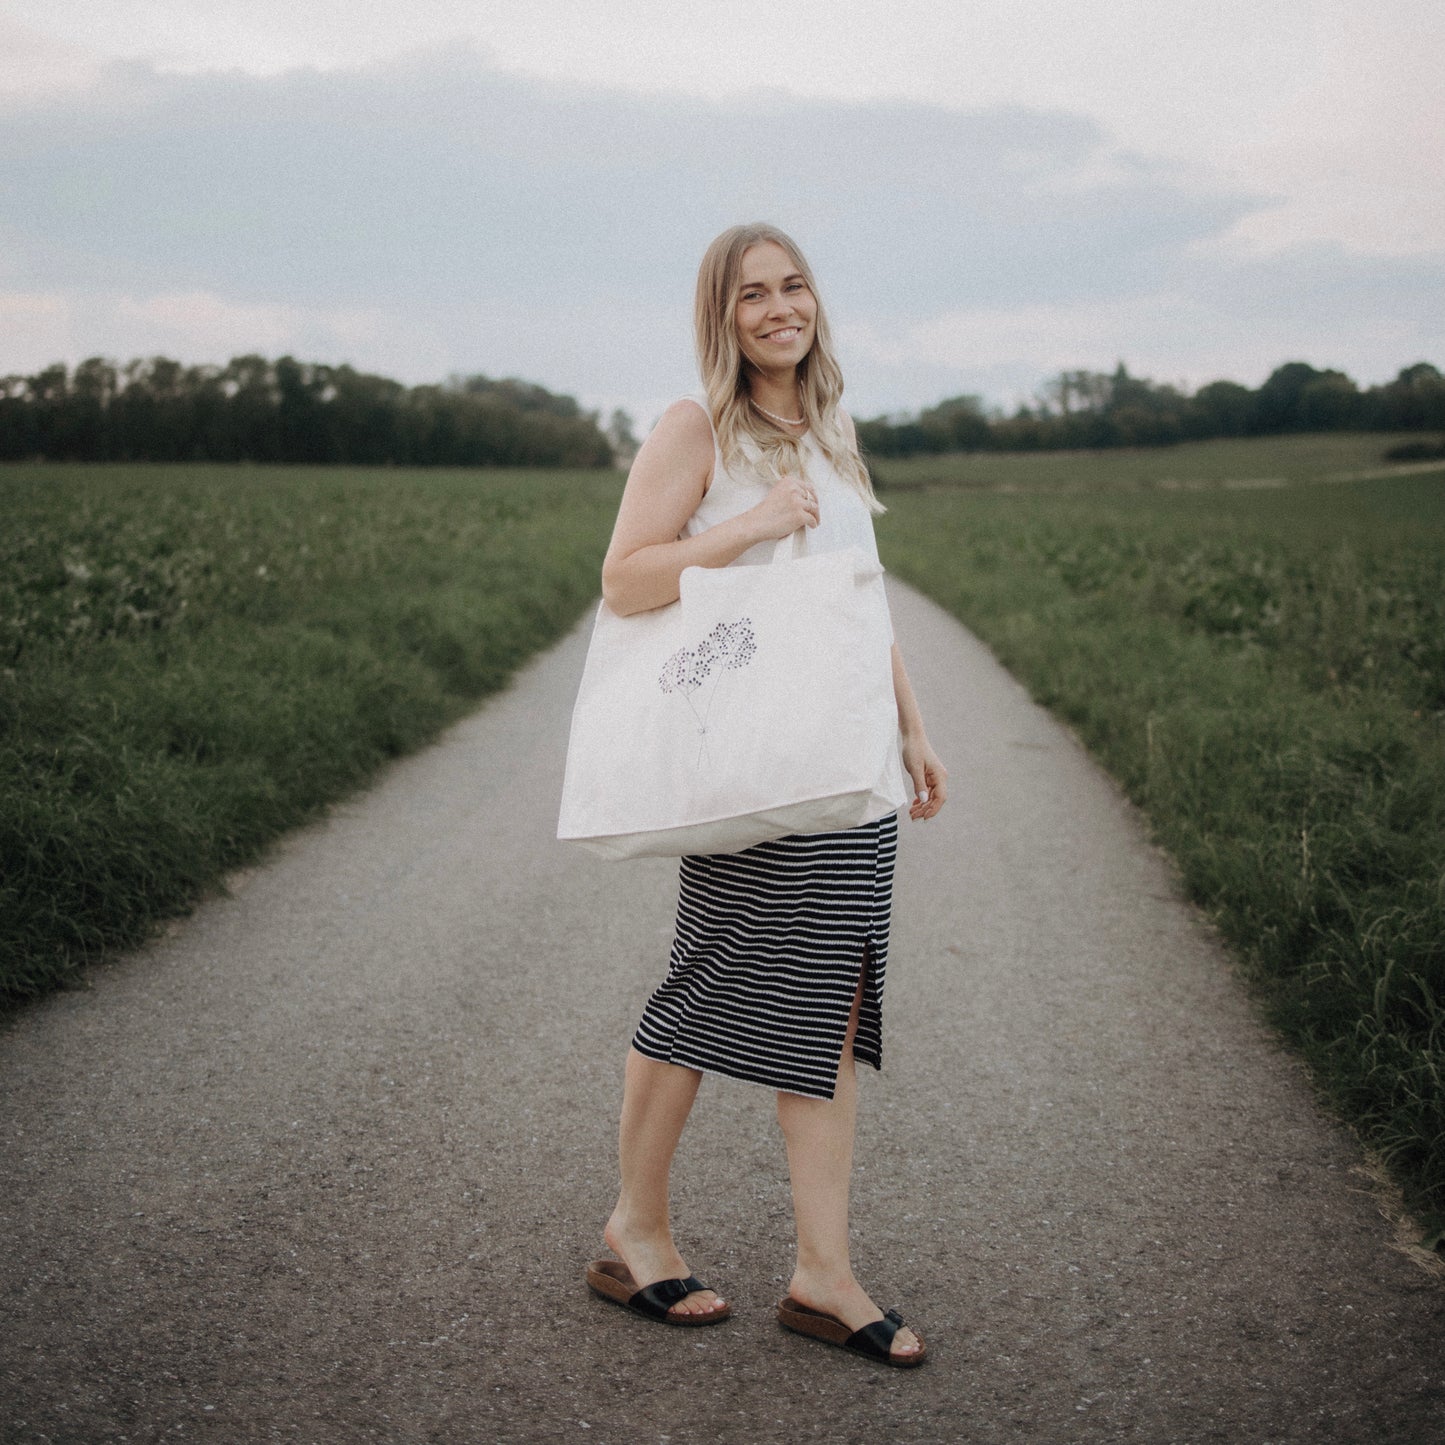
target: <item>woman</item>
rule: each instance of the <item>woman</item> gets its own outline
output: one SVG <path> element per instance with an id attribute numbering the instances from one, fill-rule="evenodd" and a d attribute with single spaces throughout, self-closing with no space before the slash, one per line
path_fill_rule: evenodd
<path id="1" fill-rule="evenodd" d="M 670 1325 L 714 1325 L 730 1314 L 725 1300 L 690 1274 L 669 1232 L 669 1165 L 704 1071 L 774 1087 L 789 1161 L 798 1243 L 796 1268 L 778 1317 L 789 1328 L 903 1367 L 922 1363 L 925 1346 L 894 1311 L 885 1317 L 851 1272 L 847 1230 L 856 1100 L 855 1056 L 881 1068 L 881 1004 L 897 820 L 891 815 L 845 832 L 784 838 L 734 854 L 683 858 L 677 932 L 667 978 L 650 999 L 627 1058 L 620 1132 L 621 1192 L 603 1236 L 616 1259 L 594 1261 L 587 1282 L 599 1294 Z M 838 404 L 843 385 L 810 270 L 793 241 L 770 225 L 735 226 L 712 242 L 699 270 L 695 312 L 696 341 L 707 401 L 681 400 L 666 410 L 632 465 L 602 575 L 604 599 L 622 616 L 675 602 L 682 569 L 768 562 L 776 540 L 807 527 L 809 553 L 854 544 L 876 555 L 870 514 L 880 510 L 859 457 L 852 421 Z M 912 820 L 933 818 L 946 800 L 946 771 L 931 747 L 896 644 L 891 661 L 905 768 L 913 783 Z"/>

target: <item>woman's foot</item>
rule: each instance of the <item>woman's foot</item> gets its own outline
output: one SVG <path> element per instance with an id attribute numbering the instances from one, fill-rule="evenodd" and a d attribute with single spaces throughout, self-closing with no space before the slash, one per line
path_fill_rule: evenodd
<path id="1" fill-rule="evenodd" d="M 664 1279 L 686 1279 L 691 1273 L 669 1235 L 651 1235 L 629 1228 L 619 1211 L 615 1210 L 604 1229 L 604 1241 L 613 1254 L 625 1264 L 640 1289 Z M 691 1292 L 668 1310 L 669 1314 L 709 1315 L 726 1308 L 726 1302 L 712 1289 Z"/>
<path id="2" fill-rule="evenodd" d="M 789 1286 L 788 1295 L 800 1304 L 833 1316 L 844 1323 L 851 1332 L 884 1318 L 884 1313 L 851 1275 L 843 1280 L 828 1280 L 807 1275 L 801 1270 L 796 1270 Z M 922 1342 L 907 1326 L 897 1329 L 889 1352 L 896 1358 L 906 1358 L 918 1355 L 923 1349 Z"/>

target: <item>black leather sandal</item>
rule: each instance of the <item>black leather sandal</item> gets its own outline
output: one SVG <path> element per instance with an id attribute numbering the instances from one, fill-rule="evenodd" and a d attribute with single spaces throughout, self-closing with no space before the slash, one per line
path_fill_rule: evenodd
<path id="1" fill-rule="evenodd" d="M 667 1325 L 689 1327 L 717 1324 L 730 1317 L 731 1309 L 726 1303 L 704 1314 L 675 1314 L 671 1308 L 692 1293 L 710 1288 L 691 1275 L 683 1279 L 666 1279 L 639 1289 L 625 1264 L 617 1260 L 599 1259 L 588 1266 L 586 1277 L 589 1288 L 608 1301 L 621 1305 L 647 1318 Z"/>
<path id="2" fill-rule="evenodd" d="M 884 1318 L 850 1332 L 846 1324 L 834 1316 L 808 1307 L 788 1296 L 778 1306 L 778 1321 L 787 1329 L 843 1348 L 894 1367 L 909 1368 L 922 1364 L 926 1356 L 926 1347 L 920 1335 L 918 1351 L 905 1355 L 894 1355 L 891 1343 L 904 1322 L 897 1310 L 889 1309 Z"/>

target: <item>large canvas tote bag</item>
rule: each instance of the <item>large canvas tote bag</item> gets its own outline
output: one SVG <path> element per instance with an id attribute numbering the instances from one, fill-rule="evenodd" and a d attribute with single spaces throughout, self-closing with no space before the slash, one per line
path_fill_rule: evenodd
<path id="1" fill-rule="evenodd" d="M 783 538 L 771 564 L 684 570 L 679 602 L 625 618 L 600 605 L 573 716 L 558 835 L 612 858 L 733 852 L 785 834 L 833 831 L 876 820 L 906 801 L 891 672 L 890 627 L 881 567 L 855 548 L 799 558 L 794 540 Z"/>

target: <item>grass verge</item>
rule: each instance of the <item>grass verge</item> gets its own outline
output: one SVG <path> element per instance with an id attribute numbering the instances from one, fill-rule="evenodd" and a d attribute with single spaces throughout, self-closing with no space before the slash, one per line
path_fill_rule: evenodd
<path id="1" fill-rule="evenodd" d="M 878 528 L 886 565 L 973 627 L 1042 703 L 1069 721 L 1148 815 L 1157 836 L 1176 859 L 1189 894 L 1209 912 L 1246 967 L 1273 1020 L 1309 1061 L 1323 1089 L 1393 1170 L 1437 1243 L 1445 1226 L 1445 472 L 1371 481 L 1256 489 L 1140 490 L 1126 468 L 1120 488 L 1010 490 L 1008 469 L 971 485 L 883 493 L 891 509 Z M 1277 476 L 1299 459 L 1281 454 L 1270 471 Z M 976 470 L 994 459 L 965 458 L 958 464 Z"/>
<path id="2" fill-rule="evenodd" d="M 875 481 L 892 493 L 932 487 L 994 491 L 1115 492 L 1122 490 L 1265 490 L 1301 482 L 1338 481 L 1391 467 L 1384 455 L 1393 445 L 1419 441 L 1419 433 L 1364 433 L 1346 432 L 1274 437 L 1220 439 L 1169 446 L 1077 451 L 990 453 L 883 460 L 875 470 Z"/>
<path id="3" fill-rule="evenodd" d="M 418 747 L 506 681 L 516 666 L 567 628 L 596 593 L 598 569 L 621 487 L 614 473 L 51 465 L 0 469 L 0 802 L 0 1006 L 10 1006 L 65 983 L 89 959 L 143 940 L 157 921 L 184 912 L 228 870 L 255 858 L 272 839 L 371 777 L 384 760 Z"/>

